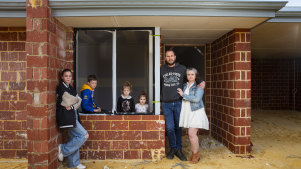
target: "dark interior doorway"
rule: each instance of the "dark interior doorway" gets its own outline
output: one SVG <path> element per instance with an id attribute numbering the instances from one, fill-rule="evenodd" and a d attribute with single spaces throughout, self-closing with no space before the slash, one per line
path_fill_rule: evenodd
<path id="1" fill-rule="evenodd" d="M 171 49 L 175 52 L 176 56 L 176 60 L 181 64 L 187 67 L 193 67 L 197 69 L 200 75 L 201 80 L 205 80 L 205 56 L 204 52 L 205 50 L 204 46 L 176 46 L 168 45 L 166 46 L 165 47 L 165 51 Z"/>

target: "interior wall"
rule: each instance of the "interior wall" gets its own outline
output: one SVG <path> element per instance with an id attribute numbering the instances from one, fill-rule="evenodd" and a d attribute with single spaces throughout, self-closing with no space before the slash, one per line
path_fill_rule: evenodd
<path id="1" fill-rule="evenodd" d="M 253 58 L 252 61 L 252 109 L 277 110 L 301 110 L 301 76 L 300 72 L 301 66 L 301 58 L 275 59 Z"/>

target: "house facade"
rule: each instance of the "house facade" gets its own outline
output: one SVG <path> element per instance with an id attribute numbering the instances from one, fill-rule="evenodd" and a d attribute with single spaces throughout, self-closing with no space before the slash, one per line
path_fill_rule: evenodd
<path id="1" fill-rule="evenodd" d="M 203 78 L 206 82 L 204 101 L 207 115 L 210 122 L 210 132 L 199 131 L 208 134 L 226 146 L 234 154 L 249 154 L 251 146 L 251 107 L 268 109 L 277 106 L 285 100 L 292 99 L 280 107 L 288 109 L 300 110 L 300 78 L 298 73 L 300 50 L 297 44 L 300 40 L 299 28 L 301 19 L 301 8 L 284 7 L 288 1 L 231 0 L 202 1 L 154 0 L 149 1 L 133 0 L 124 1 L 116 0 L 109 1 L 105 0 L 90 1 L 68 0 L 0 0 L 0 92 L 0 158 L 28 158 L 29 168 L 57 168 L 57 145 L 61 143 L 64 137 L 56 126 L 56 89 L 61 69 L 70 68 L 74 73 L 74 84 L 78 90 L 85 81 L 85 76 L 94 72 L 99 78 L 100 84 L 98 98 L 105 108 L 114 112 L 121 84 L 126 80 L 133 81 L 136 87 L 134 94 L 144 89 L 149 95 L 150 115 L 81 115 L 84 127 L 88 130 L 90 137 L 81 150 L 81 159 L 144 159 L 161 158 L 165 153 L 165 128 L 164 117 L 160 111 L 160 67 L 164 62 L 164 52 L 166 48 L 192 47 L 199 52 L 202 59 Z M 281 59 L 273 58 L 276 54 L 271 52 L 277 49 L 280 41 L 285 44 L 290 42 L 293 37 L 297 37 L 293 43 L 294 49 L 287 48 Z M 275 93 L 269 86 L 276 84 L 291 87 L 267 100 L 265 92 Z M 276 81 L 273 75 L 274 69 L 267 69 L 268 65 L 278 65 L 288 72 Z M 282 30 L 291 36 L 280 40 L 274 37 L 282 37 L 274 30 Z M 296 91 L 294 95 L 281 98 L 280 96 L 292 90 Z M 259 83 L 266 78 L 271 79 L 272 84 Z M 282 81 L 293 81 L 294 83 L 283 84 Z M 284 31 L 292 27 L 292 31 Z M 289 61 L 285 56 L 291 56 Z M 273 50 L 269 50 L 274 43 Z M 271 43 L 267 42 L 268 37 Z"/>

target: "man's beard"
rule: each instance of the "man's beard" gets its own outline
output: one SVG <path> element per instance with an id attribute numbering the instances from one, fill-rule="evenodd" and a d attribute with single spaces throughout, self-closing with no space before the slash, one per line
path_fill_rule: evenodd
<path id="1" fill-rule="evenodd" d="M 165 61 L 167 65 L 169 65 L 170 66 L 175 64 L 175 61 L 174 61 L 171 63 L 170 63 L 166 61 Z"/>

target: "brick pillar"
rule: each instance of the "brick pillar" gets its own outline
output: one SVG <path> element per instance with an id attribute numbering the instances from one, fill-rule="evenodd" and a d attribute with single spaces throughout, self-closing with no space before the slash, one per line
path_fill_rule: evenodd
<path id="1" fill-rule="evenodd" d="M 250 152 L 250 140 L 251 118 L 251 60 L 250 29 L 235 29 L 234 30 L 226 34 L 212 43 L 211 46 L 211 59 L 206 59 L 207 71 L 208 67 L 208 61 L 211 66 L 209 71 L 206 72 L 206 78 L 211 80 L 211 94 L 210 98 L 211 102 L 207 106 L 211 107 L 211 135 L 226 146 L 233 152 L 237 154 L 245 154 Z"/>
<path id="2" fill-rule="evenodd" d="M 28 115 L 27 120 L 28 126 L 27 130 L 28 138 L 28 168 L 57 168 L 58 164 L 57 157 L 57 146 L 61 141 L 61 135 L 56 124 L 56 86 L 58 85 L 59 71 L 65 68 L 71 68 L 72 70 L 73 64 L 72 45 L 69 44 L 72 38 L 72 33 L 67 33 L 68 29 L 62 24 L 51 16 L 51 10 L 49 6 L 48 0 L 38 0 L 34 1 L 27 1 L 26 9 L 27 13 L 26 24 L 26 41 L 27 63 L 27 95 L 28 107 L 27 105 Z"/>

